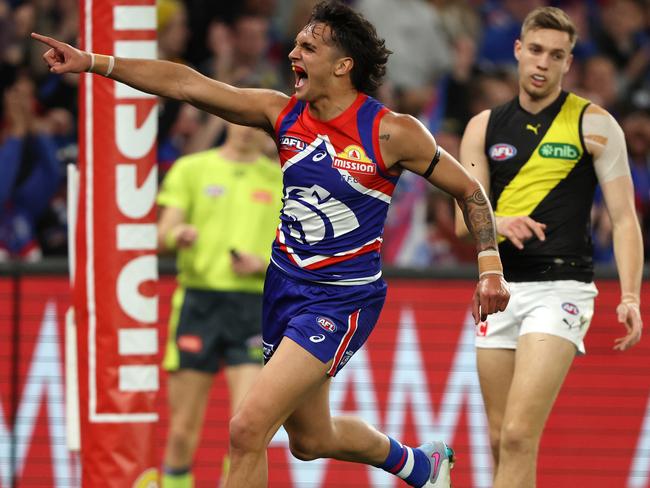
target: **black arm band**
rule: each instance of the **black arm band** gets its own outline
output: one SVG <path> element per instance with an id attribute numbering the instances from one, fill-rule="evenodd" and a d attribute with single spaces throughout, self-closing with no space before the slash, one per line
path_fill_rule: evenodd
<path id="1" fill-rule="evenodd" d="M 422 176 L 427 179 L 429 178 L 438 162 L 439 162 L 441 154 L 441 149 L 439 145 L 438 145 L 435 153 L 428 167 L 424 173 L 423 172 Z"/>

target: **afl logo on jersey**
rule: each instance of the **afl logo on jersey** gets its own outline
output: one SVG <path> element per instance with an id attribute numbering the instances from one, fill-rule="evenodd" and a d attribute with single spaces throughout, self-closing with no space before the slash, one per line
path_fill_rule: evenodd
<path id="1" fill-rule="evenodd" d="M 494 145 L 490 147 L 489 152 L 489 156 L 492 160 L 497 161 L 503 161 L 509 159 L 513 157 L 517 154 L 517 150 L 513 145 L 503 143 L 499 143 Z"/>
<path id="2" fill-rule="evenodd" d="M 318 316 L 317 321 L 320 326 L 320 327 L 329 332 L 335 332 L 336 330 L 336 325 L 330 319 L 323 317 L 319 317 Z"/>
<path id="3" fill-rule="evenodd" d="M 376 165 L 366 154 L 362 147 L 354 145 L 348 146 L 333 159 L 332 163 L 332 167 L 340 170 L 344 170 L 352 173 L 356 173 L 372 175 L 376 174 Z"/>
<path id="4" fill-rule="evenodd" d="M 291 150 L 300 151 L 304 150 L 306 146 L 306 143 L 300 139 L 288 136 L 283 136 L 280 140 L 280 145 L 281 149 L 287 149 Z"/>

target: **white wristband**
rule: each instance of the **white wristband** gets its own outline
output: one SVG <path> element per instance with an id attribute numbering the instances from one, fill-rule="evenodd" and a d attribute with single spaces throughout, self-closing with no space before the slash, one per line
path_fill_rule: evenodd
<path id="1" fill-rule="evenodd" d="M 483 278 L 486 275 L 491 274 L 495 274 L 503 276 L 503 267 L 497 250 L 492 249 L 489 249 L 478 252 L 478 262 L 479 280 Z"/>
<path id="2" fill-rule="evenodd" d="M 628 303 L 633 303 L 638 305 L 640 302 L 640 295 L 636 293 L 628 292 L 624 293 L 622 293 L 620 302 L 623 303 L 630 304 Z"/>
<path id="3" fill-rule="evenodd" d="M 92 73 L 95 63 L 95 54 L 93 53 L 89 53 L 91 58 L 91 62 L 89 68 L 85 71 L 91 73 Z"/>
<path id="4" fill-rule="evenodd" d="M 111 74 L 114 68 L 115 63 L 115 59 L 114 56 L 109 56 L 108 63 L 108 67 L 106 72 L 104 76 L 107 77 Z"/>
<path id="5" fill-rule="evenodd" d="M 496 275 L 503 276 L 503 272 L 501 271 L 496 270 L 493 270 L 489 271 L 485 271 L 479 274 L 479 280 L 483 278 L 484 276 L 489 275 Z"/>
<path id="6" fill-rule="evenodd" d="M 499 252 L 497 250 L 487 249 L 489 250 L 484 250 L 479 252 L 478 254 L 478 258 L 484 257 L 487 256 L 499 256 Z"/>

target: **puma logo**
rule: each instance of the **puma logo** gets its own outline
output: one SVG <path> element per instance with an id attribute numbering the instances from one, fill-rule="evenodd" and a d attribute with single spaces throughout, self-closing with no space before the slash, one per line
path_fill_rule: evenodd
<path id="1" fill-rule="evenodd" d="M 530 130 L 531 131 L 536 135 L 538 135 L 538 129 L 540 128 L 541 124 L 542 123 L 540 123 L 533 126 L 532 124 L 527 124 L 526 126 L 526 130 Z"/>

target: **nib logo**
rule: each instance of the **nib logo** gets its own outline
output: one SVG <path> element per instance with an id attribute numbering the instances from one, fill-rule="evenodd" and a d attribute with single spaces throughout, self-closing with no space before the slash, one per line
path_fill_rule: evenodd
<path id="1" fill-rule="evenodd" d="M 546 143 L 541 145 L 538 152 L 541 157 L 545 158 L 574 160 L 579 158 L 580 152 L 577 147 L 571 144 L 561 143 Z"/>

